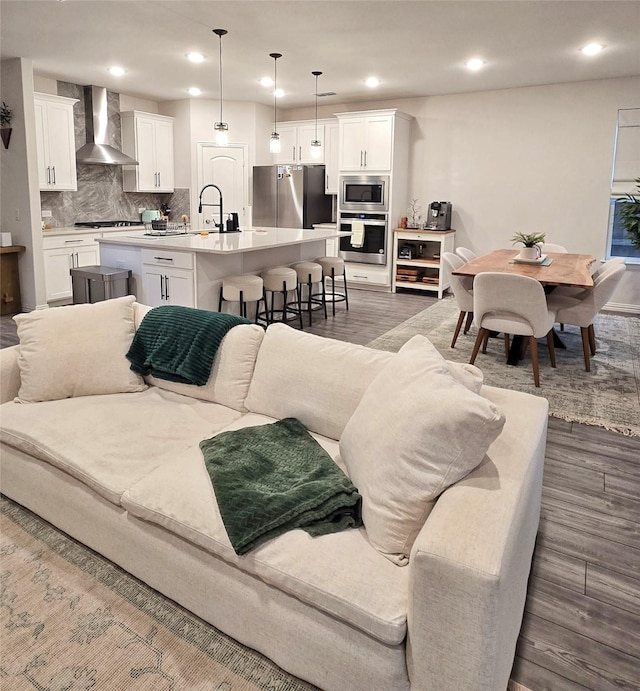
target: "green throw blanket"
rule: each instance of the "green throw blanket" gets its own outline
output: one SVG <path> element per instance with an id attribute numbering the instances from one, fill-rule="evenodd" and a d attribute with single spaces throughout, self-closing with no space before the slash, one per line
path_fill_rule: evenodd
<path id="1" fill-rule="evenodd" d="M 299 527 L 314 536 L 337 532 L 346 528 L 361 526 L 361 497 L 349 479 L 296 418 L 287 418 L 274 423 L 226 432 L 200 442 L 207 470 L 212 481 L 221 515 L 230 540 L 237 554 L 244 554 L 262 542 Z"/>
<path id="2" fill-rule="evenodd" d="M 179 306 L 161 306 L 152 309 L 145 315 L 135 335 L 126 357 L 131 361 L 131 370 L 142 375 L 149 375 L 171 381 L 202 386 L 206 384 L 209 378 L 213 361 L 220 343 L 229 330 L 236 325 L 251 323 L 246 319 L 232 314 L 220 313 Z"/>

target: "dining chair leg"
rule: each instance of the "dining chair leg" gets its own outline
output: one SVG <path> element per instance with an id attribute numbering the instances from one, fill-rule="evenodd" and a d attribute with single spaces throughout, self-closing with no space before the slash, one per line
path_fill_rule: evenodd
<path id="1" fill-rule="evenodd" d="M 489 336 L 490 336 L 490 331 L 489 331 L 485 329 L 484 331 L 484 335 L 482 345 L 482 354 L 486 354 Z"/>
<path id="2" fill-rule="evenodd" d="M 489 334 L 487 330 L 481 327 L 480 327 L 475 341 L 470 361 L 470 364 L 474 364 L 476 358 L 480 348 L 482 341 L 483 343 L 485 333 Z"/>
<path id="3" fill-rule="evenodd" d="M 466 335 L 470 328 L 473 320 L 473 312 L 468 312 L 467 315 L 465 326 L 463 332 Z"/>
<path id="4" fill-rule="evenodd" d="M 534 382 L 536 387 L 540 387 L 539 380 L 539 366 L 538 359 L 537 340 L 534 336 L 530 336 L 528 340 L 530 345 L 532 366 L 533 368 Z"/>
<path id="5" fill-rule="evenodd" d="M 461 311 L 459 314 L 452 341 L 450 347 L 454 348 L 457 339 L 465 316 L 465 312 Z"/>
<path id="6" fill-rule="evenodd" d="M 590 347 L 590 351 L 592 356 L 596 354 L 596 348 L 595 331 L 592 323 L 588 328 L 589 341 Z"/>
<path id="7" fill-rule="evenodd" d="M 509 355 L 510 341 L 510 337 L 508 333 L 504 333 L 505 355 L 508 359 Z"/>
<path id="8" fill-rule="evenodd" d="M 581 327 L 582 342 L 583 348 L 584 359 L 585 367 L 585 371 L 590 372 L 590 349 L 589 342 L 588 327 Z"/>
<path id="9" fill-rule="evenodd" d="M 546 338 L 548 347 L 550 360 L 552 368 L 556 368 L 556 363 L 555 350 L 553 330 L 551 329 L 547 334 Z"/>

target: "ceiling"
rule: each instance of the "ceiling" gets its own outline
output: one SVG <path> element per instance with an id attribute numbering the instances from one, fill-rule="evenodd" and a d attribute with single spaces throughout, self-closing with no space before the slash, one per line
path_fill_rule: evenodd
<path id="1" fill-rule="evenodd" d="M 195 85 L 203 90 L 202 98 L 218 98 L 218 39 L 211 30 L 224 27 L 229 33 L 223 39 L 224 99 L 273 104 L 272 91 L 257 84 L 259 78 L 273 75 L 272 51 L 284 54 L 277 62 L 279 86 L 287 93 L 277 102 L 280 109 L 314 105 L 315 85 L 312 70 L 323 71 L 318 83 L 318 92 L 334 91 L 337 95 L 323 97 L 322 104 L 392 99 L 640 75 L 640 3 L 636 0 L 496 0 L 338 0 L 181 0 L 4 0 L 0 2 L 1 56 L 31 58 L 35 75 L 83 84 L 95 84 L 125 94 L 159 102 L 190 98 L 185 89 Z M 605 51 L 589 59 L 578 50 L 593 40 L 605 44 Z M 480 72 L 468 72 L 463 63 L 471 57 L 482 57 L 487 63 Z M 207 60 L 194 65 L 184 57 L 191 51 L 203 52 Z M 119 79 L 105 71 L 110 65 L 120 65 L 128 71 Z M 371 90 L 362 82 L 373 74 L 381 80 L 380 86 Z"/>

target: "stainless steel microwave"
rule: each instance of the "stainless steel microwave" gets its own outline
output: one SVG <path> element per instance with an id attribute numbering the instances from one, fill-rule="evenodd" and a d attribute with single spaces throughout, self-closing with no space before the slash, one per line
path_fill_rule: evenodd
<path id="1" fill-rule="evenodd" d="M 341 211 L 363 211 L 384 212 L 388 211 L 389 176 L 381 176 L 365 175 L 357 176 L 341 175 L 339 207 Z"/>

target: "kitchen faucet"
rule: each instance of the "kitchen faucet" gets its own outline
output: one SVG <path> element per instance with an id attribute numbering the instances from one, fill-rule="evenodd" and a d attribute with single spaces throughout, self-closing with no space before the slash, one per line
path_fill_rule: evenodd
<path id="1" fill-rule="evenodd" d="M 208 206 L 219 207 L 220 211 L 220 224 L 215 224 L 219 229 L 220 234 L 225 232 L 224 222 L 223 207 L 223 197 L 221 189 L 217 185 L 213 184 L 206 184 L 201 190 L 199 194 L 199 199 L 198 214 L 202 213 L 203 206 Z M 208 204 L 202 202 L 202 197 L 205 190 L 210 187 L 213 187 L 218 191 L 219 195 L 219 204 Z"/>

